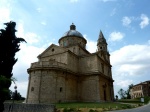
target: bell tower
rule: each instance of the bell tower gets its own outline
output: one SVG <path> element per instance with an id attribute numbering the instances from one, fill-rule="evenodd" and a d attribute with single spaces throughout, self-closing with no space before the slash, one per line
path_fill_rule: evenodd
<path id="1" fill-rule="evenodd" d="M 97 49 L 98 51 L 102 51 L 102 50 L 107 52 L 107 44 L 106 40 L 103 35 L 102 31 L 100 29 L 99 37 L 97 41 Z"/>

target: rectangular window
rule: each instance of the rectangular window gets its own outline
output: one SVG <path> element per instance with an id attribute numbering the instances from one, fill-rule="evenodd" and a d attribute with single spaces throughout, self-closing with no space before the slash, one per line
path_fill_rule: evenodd
<path id="1" fill-rule="evenodd" d="M 60 87 L 60 92 L 62 92 L 62 87 Z"/>
<path id="2" fill-rule="evenodd" d="M 103 74 L 104 72 L 104 65 L 105 64 L 101 63 L 102 71 Z"/>

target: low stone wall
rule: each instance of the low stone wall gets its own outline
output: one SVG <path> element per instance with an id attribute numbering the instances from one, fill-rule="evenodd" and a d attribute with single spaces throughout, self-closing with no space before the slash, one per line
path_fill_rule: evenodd
<path id="1" fill-rule="evenodd" d="M 5 103 L 4 106 L 5 109 L 4 112 L 55 112 L 55 106 L 54 105 L 46 104 L 18 104 L 14 103 L 16 104 L 9 103 Z"/>

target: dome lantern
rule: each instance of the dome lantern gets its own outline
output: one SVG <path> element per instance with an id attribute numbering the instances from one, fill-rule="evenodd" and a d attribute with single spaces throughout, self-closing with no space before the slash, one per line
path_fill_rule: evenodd
<path id="1" fill-rule="evenodd" d="M 71 26 L 70 24 L 70 30 L 76 30 L 76 27 L 73 22 Z"/>

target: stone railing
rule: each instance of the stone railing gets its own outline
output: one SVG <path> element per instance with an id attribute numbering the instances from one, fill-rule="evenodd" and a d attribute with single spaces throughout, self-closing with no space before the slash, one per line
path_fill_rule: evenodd
<path id="1" fill-rule="evenodd" d="M 16 104 L 8 103 L 4 103 L 4 110 L 5 108 L 4 112 L 55 112 L 55 105 L 45 104 Z"/>
<path id="2" fill-rule="evenodd" d="M 67 64 L 59 62 L 53 61 L 40 61 L 42 62 L 38 62 L 32 63 L 30 68 L 34 68 L 47 67 L 53 67 L 54 69 L 54 67 L 58 68 L 69 69 L 67 65 Z"/>

